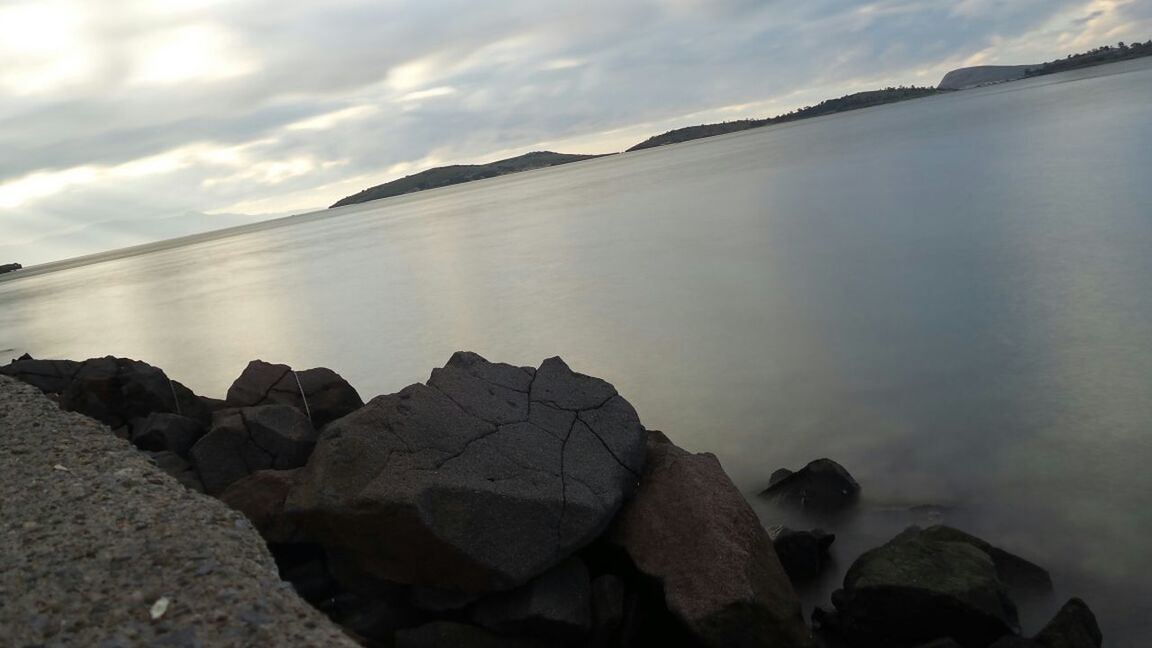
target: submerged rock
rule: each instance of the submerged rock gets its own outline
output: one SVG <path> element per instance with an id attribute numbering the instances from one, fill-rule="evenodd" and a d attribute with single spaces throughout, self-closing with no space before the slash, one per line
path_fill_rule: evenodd
<path id="1" fill-rule="evenodd" d="M 510 589 L 556 565 L 598 536 L 634 489 L 644 464 L 644 430 L 633 408 L 607 382 L 571 371 L 559 358 L 548 359 L 536 370 L 489 362 L 476 354 L 459 352 L 443 368 L 434 370 L 427 384 L 414 384 L 395 394 L 377 397 L 360 409 L 326 427 L 296 489 L 290 495 L 288 508 L 313 540 L 348 550 L 368 573 L 390 580 L 473 592 Z"/>
<path id="2" fill-rule="evenodd" d="M 226 402 L 229 407 L 246 407 L 270 404 L 282 404 L 294 407 L 307 415 L 314 426 L 319 429 L 331 421 L 344 416 L 363 406 L 363 402 L 356 390 L 336 372 L 326 368 L 315 368 L 296 372 L 288 365 L 268 363 L 260 360 L 252 360 L 227 392 Z"/>
<path id="3" fill-rule="evenodd" d="M 950 638 L 967 648 L 983 648 L 1000 637 L 1016 633 L 1018 626 L 1016 611 L 997 575 L 995 564 L 986 553 L 966 542 L 935 541 L 916 534 L 903 534 L 885 545 L 864 553 L 849 569 L 844 580 L 844 588 L 834 593 L 832 600 L 839 613 L 838 625 L 852 646 L 912 646 L 942 638 Z"/>
<path id="4" fill-rule="evenodd" d="M 712 454 L 691 454 L 668 441 L 662 434 L 653 433 L 648 443 L 648 465 L 636 496 L 620 513 L 608 538 L 623 548 L 641 572 L 662 582 L 667 607 L 705 647 L 750 647 L 809 646 L 811 642 L 796 595 L 757 516 Z"/>
<path id="5" fill-rule="evenodd" d="M 760 494 L 782 504 L 803 510 L 824 513 L 839 511 L 854 504 L 860 491 L 860 486 L 850 474 L 839 464 L 829 459 L 823 458 L 811 462 L 797 472 L 786 474 L 786 469 L 776 471 L 771 478 L 771 485 Z"/>
<path id="6" fill-rule="evenodd" d="M 818 577 L 831 561 L 829 550 L 835 539 L 835 535 L 826 533 L 819 529 L 808 531 L 797 531 L 786 528 L 782 528 L 773 535 L 773 546 L 780 561 L 791 581 L 795 584 L 812 580 Z"/>

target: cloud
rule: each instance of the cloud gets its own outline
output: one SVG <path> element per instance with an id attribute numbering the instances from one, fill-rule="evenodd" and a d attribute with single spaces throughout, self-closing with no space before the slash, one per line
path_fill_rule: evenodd
<path id="1" fill-rule="evenodd" d="M 19 261 L 45 260 L 76 251 L 52 246 L 54 232 L 101 229 L 97 222 L 172 222 L 183 214 L 247 211 L 266 215 L 320 208 L 349 193 L 435 164 L 478 161 L 540 148 L 585 152 L 617 151 L 657 131 L 710 119 L 773 114 L 843 93 L 891 83 L 935 84 L 947 69 L 977 60 L 990 63 L 1035 62 L 1101 43 L 1152 38 L 1152 7 L 1138 0 L 812 0 L 803 3 L 757 0 L 585 0 L 581 2 L 514 0 L 479 5 L 471 0 L 319 0 L 287 3 L 269 0 L 106 0 L 98 4 L 73 0 L 0 1 L 0 197 L 0 239 L 27 243 Z M 91 234 L 94 248 L 116 237 Z M 135 242 L 123 226 L 113 232 Z"/>

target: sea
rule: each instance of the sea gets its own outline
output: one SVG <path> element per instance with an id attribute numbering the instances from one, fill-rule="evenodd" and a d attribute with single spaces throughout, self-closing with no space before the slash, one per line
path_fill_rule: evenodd
<path id="1" fill-rule="evenodd" d="M 692 451 L 714 453 L 768 526 L 821 527 L 836 534 L 834 567 L 822 581 L 800 591 L 808 608 L 825 604 L 853 558 L 912 524 L 955 525 L 1050 569 L 1057 593 L 1021 606 L 1024 632 L 1034 632 L 1067 597 L 1080 596 L 1097 612 L 1109 647 L 1146 646 L 1152 637 L 1152 60 L 1145 59 L 948 94 L 513 175 L 289 218 L 229 232 L 22 271 L 0 278 L 0 363 L 25 352 L 40 358 L 131 357 L 153 363 L 203 395 L 221 397 L 250 359 L 336 369 L 367 399 L 424 380 L 456 350 L 472 350 L 492 360 L 530 366 L 558 354 L 576 370 L 607 379 L 636 407 L 644 423 Z M 823 457 L 841 462 L 862 485 L 862 500 L 847 517 L 816 521 L 780 509 L 759 495 L 773 471 Z"/>

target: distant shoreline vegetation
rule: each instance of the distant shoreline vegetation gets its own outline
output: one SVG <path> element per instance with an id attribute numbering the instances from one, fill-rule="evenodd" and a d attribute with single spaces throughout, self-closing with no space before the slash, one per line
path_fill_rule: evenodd
<path id="1" fill-rule="evenodd" d="M 1152 56 L 1152 39 L 1143 43 L 1136 42 L 1130 45 L 1120 41 L 1116 46 L 1104 46 L 1083 53 L 1071 54 L 1062 59 L 1047 62 L 1025 72 L 1025 77 L 1028 78 L 1133 59 Z"/>
<path id="2" fill-rule="evenodd" d="M 956 91 L 952 89 L 900 85 L 878 90 L 859 92 L 828 100 L 770 118 L 752 118 L 677 128 L 649 138 L 625 150 L 625 153 L 778 124 L 792 122 Z M 330 207 L 338 207 L 533 169 L 569 163 L 604 156 L 567 154 L 542 151 L 479 165 L 456 165 L 433 168 L 370 188 L 342 199 Z M 995 84 L 1143 57 L 1152 55 L 1152 40 L 1142 43 L 1108 45 L 1024 69 L 1012 78 L 996 80 Z"/>
<path id="3" fill-rule="evenodd" d="M 828 100 L 774 117 L 761 119 L 747 119 L 679 128 L 650 138 L 626 150 L 634 151 L 776 124 L 784 123 L 929 96 L 943 92 L 933 87 L 898 86 L 872 91 L 859 92 Z"/>

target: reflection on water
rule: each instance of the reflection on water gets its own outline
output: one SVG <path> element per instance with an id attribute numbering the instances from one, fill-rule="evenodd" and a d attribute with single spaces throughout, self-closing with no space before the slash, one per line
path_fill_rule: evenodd
<path id="1" fill-rule="evenodd" d="M 1080 593 L 1098 610 L 1111 646 L 1134 645 L 1152 629 L 1152 559 L 1144 544 L 1152 529 L 1152 440 L 1152 184 L 1146 180 L 1152 161 L 1152 64 L 1135 62 L 1089 73 L 1047 78 L 501 178 L 331 212 L 330 216 L 100 263 L 0 282 L 0 348 L 45 357 L 131 356 L 155 363 L 202 393 L 220 396 L 250 358 L 337 369 L 369 396 L 419 381 L 458 348 L 523 365 L 561 354 L 577 369 L 612 380 L 651 427 L 663 429 L 686 448 L 714 451 L 769 524 L 796 522 L 755 497 L 773 470 L 828 454 L 847 466 L 865 487 L 865 500 L 853 518 L 833 523 L 841 566 L 909 523 L 951 522 L 1051 568 L 1061 597 Z M 1025 609 L 1025 627 L 1035 628 L 1060 600 Z M 827 587 L 807 593 L 810 602 L 827 599 Z"/>

